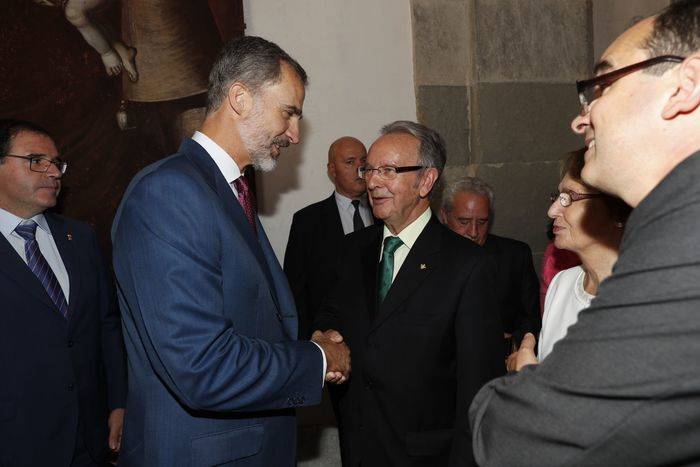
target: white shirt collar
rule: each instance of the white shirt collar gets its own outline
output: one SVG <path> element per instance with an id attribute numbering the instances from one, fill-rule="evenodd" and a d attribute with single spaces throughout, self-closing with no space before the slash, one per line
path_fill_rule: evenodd
<path id="1" fill-rule="evenodd" d="M 353 200 L 343 195 L 336 191 L 334 193 L 335 199 L 338 204 L 342 209 L 347 210 L 352 207 L 354 211 L 354 207 L 352 205 Z M 361 207 L 367 207 L 368 202 L 367 199 L 367 195 L 363 194 L 359 199 Z"/>
<path id="2" fill-rule="evenodd" d="M 17 226 L 26 219 L 17 216 L 1 208 L 0 209 L 0 231 L 5 237 L 9 237 L 14 231 Z M 43 213 L 40 213 L 30 218 L 38 224 L 38 227 L 45 231 L 47 234 L 51 235 L 50 229 Z"/>
<path id="3" fill-rule="evenodd" d="M 220 146 L 210 138 L 204 134 L 196 130 L 191 139 L 199 144 L 210 156 L 212 158 L 227 182 L 230 184 L 242 175 L 240 170 L 233 158 Z"/>
<path id="4" fill-rule="evenodd" d="M 432 211 L 429 206 L 420 216 L 407 226 L 397 235 L 408 248 L 411 249 L 413 245 L 429 221 L 432 215 Z M 383 241 L 388 237 L 393 235 L 386 225 L 383 227 Z"/>

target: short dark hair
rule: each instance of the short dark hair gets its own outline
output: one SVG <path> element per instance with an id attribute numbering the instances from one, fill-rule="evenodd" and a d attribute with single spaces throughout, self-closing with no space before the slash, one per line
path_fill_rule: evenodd
<path id="1" fill-rule="evenodd" d="M 12 143 L 15 136 L 24 131 L 43 135 L 53 140 L 53 136 L 44 128 L 34 123 L 27 121 L 16 119 L 0 119 L 0 163 L 3 163 L 3 156 L 7 155 L 11 149 Z"/>
<path id="2" fill-rule="evenodd" d="M 420 143 L 419 150 L 419 161 L 421 165 L 427 168 L 436 168 L 438 171 L 438 179 L 441 175 L 446 163 L 446 150 L 443 138 L 435 131 L 419 123 L 408 121 L 396 121 L 384 126 L 381 130 L 381 134 L 384 135 L 395 133 L 402 133 L 411 135 L 418 139 Z"/>
<path id="3" fill-rule="evenodd" d="M 652 32 L 643 44 L 643 48 L 647 50 L 649 56 L 654 57 L 664 55 L 674 55 L 686 57 L 700 49 L 700 2 L 696 0 L 678 0 L 667 7 L 655 18 Z M 664 63 L 645 69 L 649 74 L 662 74 L 676 64 L 670 63 Z"/>
<path id="4" fill-rule="evenodd" d="M 253 92 L 257 92 L 261 86 L 268 83 L 273 84 L 278 82 L 281 78 L 281 63 L 286 62 L 295 72 L 305 87 L 308 82 L 307 74 L 301 65 L 276 44 L 259 37 L 251 36 L 245 36 L 229 41 L 221 50 L 210 72 L 207 99 L 207 113 L 216 110 L 220 106 L 230 87 L 235 82 L 241 82 L 250 88 Z"/>
<path id="5" fill-rule="evenodd" d="M 587 148 L 583 148 L 569 153 L 562 162 L 561 171 L 561 178 L 568 176 L 575 181 L 583 185 L 591 191 L 600 191 L 585 182 L 581 177 L 581 173 L 585 163 L 584 155 Z M 604 204 L 615 220 L 615 221 L 624 223 L 630 215 L 632 208 L 619 198 L 605 193 L 601 198 Z"/>

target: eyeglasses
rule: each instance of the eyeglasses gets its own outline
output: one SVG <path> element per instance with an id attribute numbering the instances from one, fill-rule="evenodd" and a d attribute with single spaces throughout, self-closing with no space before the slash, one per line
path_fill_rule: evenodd
<path id="1" fill-rule="evenodd" d="M 364 180 L 368 180 L 372 172 L 376 171 L 379 177 L 385 180 L 392 180 L 396 178 L 397 174 L 402 173 L 420 170 L 425 166 L 415 165 L 417 166 L 403 166 L 399 167 L 389 166 L 382 166 L 374 168 L 370 166 L 363 166 L 358 168 L 358 176 Z"/>
<path id="2" fill-rule="evenodd" d="M 672 55 L 663 55 L 639 62 L 595 77 L 590 79 L 578 81 L 576 82 L 578 95 L 581 105 L 581 114 L 584 115 L 589 111 L 590 105 L 593 101 L 600 97 L 605 89 L 621 78 L 629 74 L 661 63 L 668 62 L 680 63 L 684 61 L 684 57 Z"/>
<path id="3" fill-rule="evenodd" d="M 586 193 L 582 194 L 570 190 L 566 191 L 557 193 L 551 193 L 550 200 L 552 203 L 558 200 L 562 207 L 566 207 L 570 206 L 573 202 L 585 199 L 600 197 L 604 195 L 601 193 Z"/>
<path id="4" fill-rule="evenodd" d="M 59 170 L 61 174 L 65 174 L 67 169 L 68 163 L 57 158 L 55 159 L 50 159 L 42 154 L 30 154 L 26 156 L 7 154 L 0 157 L 10 157 L 28 160 L 30 163 L 30 170 L 35 172 L 46 173 L 52 164 Z"/>

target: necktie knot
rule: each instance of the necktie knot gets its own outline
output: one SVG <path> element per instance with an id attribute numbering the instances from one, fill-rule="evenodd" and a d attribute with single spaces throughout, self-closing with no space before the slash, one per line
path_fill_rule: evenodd
<path id="1" fill-rule="evenodd" d="M 351 203 L 354 207 L 355 210 L 358 210 L 360 203 L 360 201 L 358 200 L 352 200 Z"/>
<path id="2" fill-rule="evenodd" d="M 399 247 L 403 245 L 402 240 L 398 237 L 394 236 L 390 236 L 385 238 L 384 243 L 384 255 L 389 255 L 393 256 L 395 252 Z"/>
<path id="3" fill-rule="evenodd" d="M 36 221 L 31 220 L 21 222 L 15 229 L 15 232 L 26 241 L 31 241 L 35 239 L 37 225 Z"/>
<path id="4" fill-rule="evenodd" d="M 239 202 L 251 227 L 257 236 L 257 230 L 255 220 L 256 203 L 254 195 L 250 189 L 250 185 L 244 175 L 242 175 L 232 182 L 237 192 Z"/>

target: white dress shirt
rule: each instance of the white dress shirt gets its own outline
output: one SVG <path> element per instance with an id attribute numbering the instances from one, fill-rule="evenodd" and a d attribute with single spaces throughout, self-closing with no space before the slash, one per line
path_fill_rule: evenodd
<path id="1" fill-rule="evenodd" d="M 566 336 L 569 327 L 577 322 L 579 312 L 589 306 L 594 296 L 585 291 L 584 286 L 585 272 L 581 266 L 577 266 L 559 272 L 552 280 L 546 294 L 542 325 L 540 336 L 538 359 L 542 361 L 552 352 L 554 344 Z"/>
<path id="2" fill-rule="evenodd" d="M 346 235 L 354 231 L 354 225 L 353 221 L 355 209 L 352 203 L 353 200 L 335 191 L 334 194 L 340 217 L 344 233 Z M 358 207 L 359 213 L 365 227 L 373 225 L 374 221 L 371 210 L 369 207 L 368 202 L 367 195 L 365 194 L 359 199 L 360 203 Z"/>
<path id="3" fill-rule="evenodd" d="M 396 235 L 401 239 L 403 243 L 394 253 L 394 266 L 392 279 L 392 283 L 415 242 L 430 220 L 432 212 L 429 206 L 420 216 Z M 383 254 L 384 240 L 390 236 L 394 236 L 385 224 L 383 231 L 383 235 L 382 244 L 380 250 L 380 262 Z"/>
<path id="4" fill-rule="evenodd" d="M 69 276 L 61 257 L 48 224 L 43 214 L 39 214 L 30 218 L 38 224 L 35 237 L 41 253 L 44 257 L 56 277 L 66 299 L 66 303 L 69 303 Z M 0 209 L 0 230 L 5 237 L 25 263 L 27 263 L 25 248 L 25 240 L 20 236 L 14 230 L 18 225 L 26 220 L 15 215 L 3 209 Z"/>
<path id="5" fill-rule="evenodd" d="M 237 200 L 239 195 L 233 184 L 234 181 L 242 176 L 240 169 L 234 159 L 219 145 L 206 135 L 196 130 L 191 139 L 196 142 L 208 153 L 215 163 L 231 188 Z M 323 360 L 323 364 L 322 385 L 325 384 L 325 377 L 327 366 L 326 356 L 321 346 L 314 342 L 321 352 Z"/>

